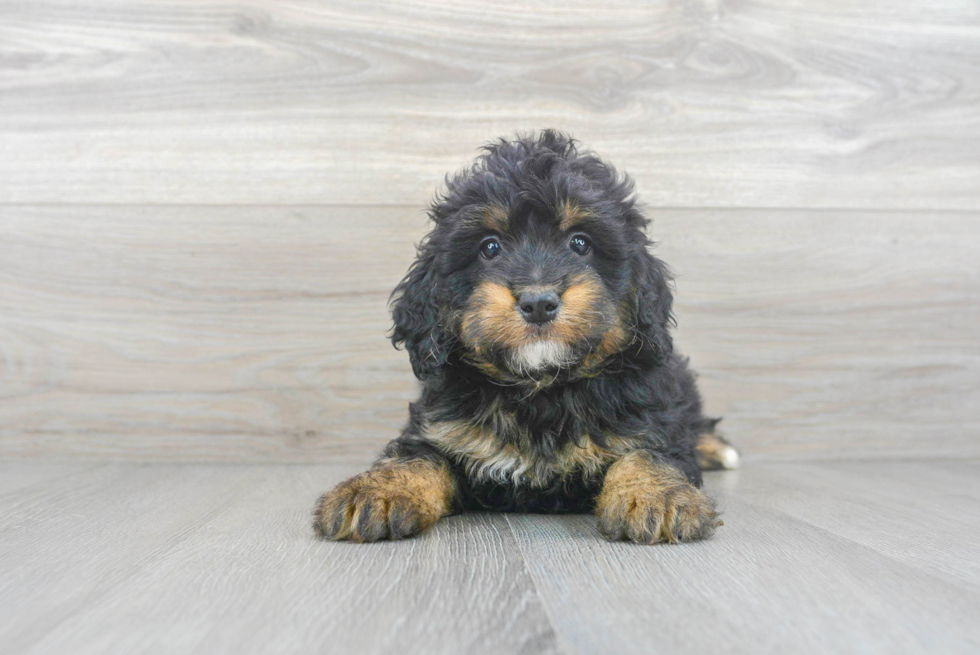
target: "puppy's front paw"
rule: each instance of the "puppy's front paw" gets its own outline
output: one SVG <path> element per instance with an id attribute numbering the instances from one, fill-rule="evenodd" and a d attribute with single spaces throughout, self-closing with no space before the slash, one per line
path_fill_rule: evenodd
<path id="1" fill-rule="evenodd" d="M 610 467 L 596 504 L 597 527 L 600 533 L 609 540 L 626 539 L 637 543 L 680 542 L 708 538 L 720 524 L 711 498 L 688 482 L 682 473 L 674 467 L 654 460 L 645 454 L 636 452 L 624 456 Z"/>
<path id="2" fill-rule="evenodd" d="M 449 513 L 453 489 L 451 476 L 445 468 L 424 460 L 389 461 L 346 481 L 321 497 L 314 511 L 314 530 L 322 537 L 335 540 L 347 539 L 360 542 L 371 542 L 383 539 L 399 539 L 415 535 Z"/>

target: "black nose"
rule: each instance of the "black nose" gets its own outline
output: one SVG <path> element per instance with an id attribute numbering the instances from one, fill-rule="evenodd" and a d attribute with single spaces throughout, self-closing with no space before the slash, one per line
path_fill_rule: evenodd
<path id="1" fill-rule="evenodd" d="M 520 294 L 518 301 L 518 308 L 527 322 L 535 324 L 541 324 L 549 322 L 556 316 L 560 302 L 558 294 L 554 291 L 527 291 Z"/>

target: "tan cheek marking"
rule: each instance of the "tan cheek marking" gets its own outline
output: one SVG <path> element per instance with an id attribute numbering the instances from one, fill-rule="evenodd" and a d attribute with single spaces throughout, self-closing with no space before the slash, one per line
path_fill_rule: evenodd
<path id="1" fill-rule="evenodd" d="M 601 286 L 596 280 L 589 278 L 583 278 L 568 287 L 562 295 L 562 300 L 565 305 L 567 310 L 573 313 L 580 313 L 591 309 L 594 304 L 596 299 L 601 296 Z"/>
<path id="2" fill-rule="evenodd" d="M 607 331 L 599 345 L 583 359 L 582 365 L 582 369 L 587 375 L 590 371 L 594 371 L 611 356 L 623 350 L 627 343 L 627 334 L 619 322 Z"/>
<path id="3" fill-rule="evenodd" d="M 617 322 L 615 326 L 608 331 L 596 351 L 605 357 L 621 350 L 625 344 L 626 338 L 626 334 L 621 325 Z"/>
<path id="4" fill-rule="evenodd" d="M 518 347 L 523 343 L 526 333 L 526 325 L 515 309 L 516 299 L 507 287 L 494 282 L 484 282 L 474 291 L 467 310 L 463 313 L 462 328 L 462 337 L 465 343 L 479 352 L 484 345 L 498 344 L 511 349 Z"/>
<path id="5" fill-rule="evenodd" d="M 566 289 L 561 298 L 562 302 L 559 314 L 553 326 L 556 336 L 568 343 L 579 341 L 594 333 L 596 324 L 601 325 L 604 317 L 603 296 L 601 283 L 591 278 L 586 277 L 574 282 Z"/>
<path id="6" fill-rule="evenodd" d="M 596 373 L 603 362 L 613 355 L 623 350 L 629 344 L 630 334 L 623 326 L 624 322 L 623 317 L 630 311 L 628 306 L 621 306 L 617 313 L 614 325 L 607 330 L 598 346 L 583 359 L 581 371 L 585 376 Z"/>

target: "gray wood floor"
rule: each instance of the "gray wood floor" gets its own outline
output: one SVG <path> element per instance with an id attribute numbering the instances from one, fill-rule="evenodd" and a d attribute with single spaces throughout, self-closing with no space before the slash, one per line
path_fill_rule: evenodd
<path id="1" fill-rule="evenodd" d="M 719 501 L 726 522 L 711 541 L 680 546 L 637 546 L 607 543 L 598 537 L 591 516 L 475 514 L 449 518 L 421 537 L 403 542 L 360 545 L 317 541 L 309 528 L 309 511 L 318 493 L 358 468 L 338 465 L 77 464 L 35 461 L 0 463 L 0 652 L 7 653 L 475 653 L 923 653 L 975 653 L 980 646 L 980 460 L 912 460 L 889 462 L 750 463 L 743 470 L 708 474 L 707 488 Z"/>

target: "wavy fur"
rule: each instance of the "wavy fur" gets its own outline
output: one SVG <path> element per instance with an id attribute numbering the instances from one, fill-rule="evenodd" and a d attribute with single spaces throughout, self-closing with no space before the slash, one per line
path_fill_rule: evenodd
<path id="1" fill-rule="evenodd" d="M 709 535 L 716 525 L 713 505 L 700 491 L 701 475 L 695 450 L 700 438 L 711 433 L 718 420 L 704 417 L 694 375 L 672 348 L 672 279 L 668 267 L 651 253 L 652 243 L 644 233 L 650 221 L 637 209 L 632 181 L 561 132 L 549 130 L 488 144 L 472 166 L 446 179 L 446 189 L 430 206 L 432 229 L 419 246 L 417 259 L 392 294 L 393 345 L 406 348 L 423 390 L 400 437 L 389 443 L 375 469 L 422 461 L 451 473 L 451 511 L 476 509 L 559 512 L 592 510 L 601 491 L 603 533 L 643 541 L 696 539 Z M 553 321 L 533 325 L 521 317 L 518 298 L 527 290 L 552 290 L 562 299 Z M 345 515 L 316 516 L 317 531 L 330 538 L 329 525 L 344 525 L 343 516 L 360 516 L 358 510 L 327 494 L 319 505 Z M 403 534 L 368 523 L 359 534 Z M 487 239 L 497 239 L 499 256 L 480 255 Z M 572 238 L 585 238 L 588 249 L 570 248 Z M 684 517 L 674 530 L 671 517 Z M 647 525 L 647 515 L 661 522 Z M 662 504 L 642 511 L 645 503 Z"/>

